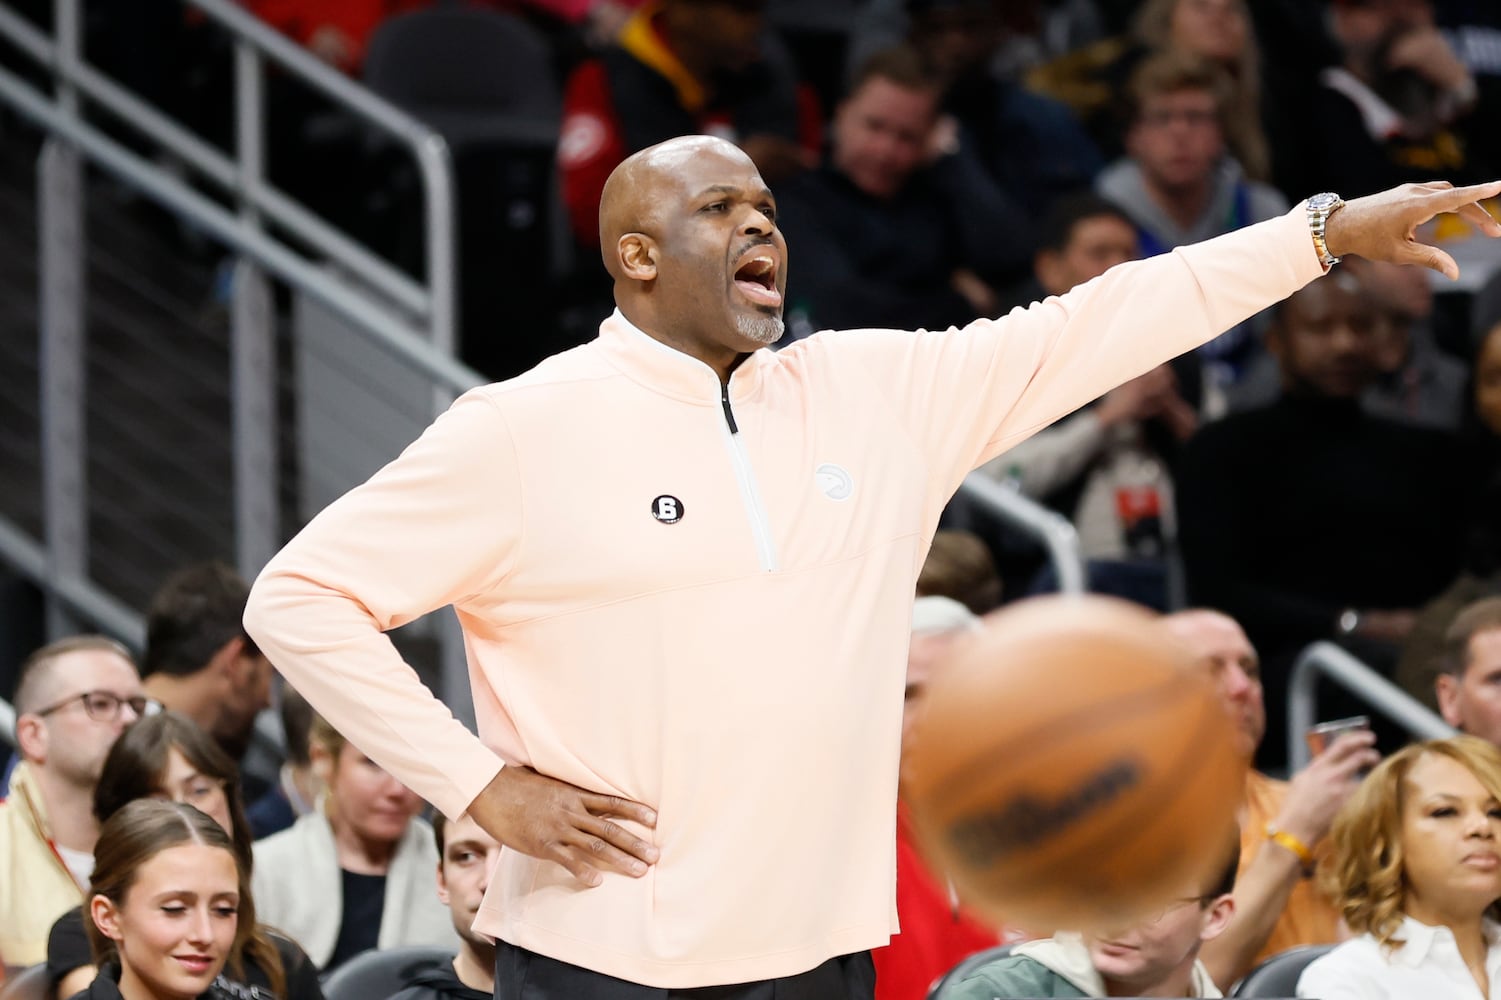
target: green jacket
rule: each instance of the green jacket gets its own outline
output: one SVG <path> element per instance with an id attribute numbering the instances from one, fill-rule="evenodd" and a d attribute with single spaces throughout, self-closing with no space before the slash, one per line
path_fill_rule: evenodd
<path id="1" fill-rule="evenodd" d="M 1063 997 L 1105 997 L 1104 983 L 1092 964 L 1087 947 L 1078 935 L 1061 933 L 1053 938 L 1029 942 L 1017 946 L 1011 954 L 974 970 L 961 981 L 947 985 L 937 1000 L 1006 1000 Z M 1202 965 L 1196 961 L 1191 982 L 1194 996 L 1216 998 L 1222 996 Z"/>
<path id="2" fill-rule="evenodd" d="M 942 1000 L 993 1000 L 997 998 L 1047 998 L 1058 997 L 1081 998 L 1089 995 L 1060 974 L 1034 959 L 1019 955 L 1009 955 L 977 970 L 961 982 L 947 987 L 942 995 Z"/>

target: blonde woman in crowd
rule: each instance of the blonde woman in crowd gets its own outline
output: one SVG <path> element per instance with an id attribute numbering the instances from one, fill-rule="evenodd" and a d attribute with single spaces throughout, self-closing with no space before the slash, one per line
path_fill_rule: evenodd
<path id="1" fill-rule="evenodd" d="M 1350 930 L 1358 935 L 1309 965 L 1299 980 L 1297 995 L 1325 1000 L 1408 1000 L 1415 997 L 1501 997 L 1501 927 L 1496 922 L 1501 891 L 1501 751 L 1488 742 L 1468 735 L 1410 745 L 1375 768 L 1337 816 L 1330 838 L 1333 849 L 1321 876 Z"/>
<path id="2" fill-rule="evenodd" d="M 325 973 L 365 949 L 428 944 L 456 950 L 458 943 L 449 912 L 433 893 L 433 873 L 439 863 L 431 826 L 419 816 L 425 803 L 350 743 L 321 717 L 314 715 L 310 731 L 311 764 L 325 791 L 317 808 L 288 829 L 255 843 L 254 892 L 264 920 L 291 935 Z"/>

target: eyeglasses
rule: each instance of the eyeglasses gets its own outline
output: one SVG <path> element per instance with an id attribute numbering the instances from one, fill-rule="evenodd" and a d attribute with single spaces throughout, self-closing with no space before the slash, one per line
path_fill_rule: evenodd
<path id="1" fill-rule="evenodd" d="M 224 799 L 226 784 L 224 780 L 198 775 L 184 781 L 175 789 L 160 789 L 150 797 L 154 799 L 190 805 L 202 812 L 211 813 Z"/>
<path id="2" fill-rule="evenodd" d="M 1202 907 L 1215 898 L 1212 894 L 1204 896 L 1181 897 L 1170 900 L 1157 911 L 1146 918 L 1145 923 L 1153 923 L 1162 919 L 1170 912 L 1178 908 L 1192 904 L 1196 904 Z"/>
<path id="3" fill-rule="evenodd" d="M 46 708 L 39 710 L 34 714 L 43 717 L 81 701 L 88 716 L 95 721 L 109 723 L 119 719 L 122 706 L 128 705 L 138 719 L 161 712 L 162 703 L 142 695 L 123 697 L 104 691 L 89 691 L 66 698 Z"/>

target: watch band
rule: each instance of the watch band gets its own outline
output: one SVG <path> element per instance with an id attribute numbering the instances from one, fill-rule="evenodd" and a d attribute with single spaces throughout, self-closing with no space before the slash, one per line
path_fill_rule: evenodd
<path id="1" fill-rule="evenodd" d="M 1340 258 L 1331 254 L 1326 243 L 1326 227 L 1328 219 L 1337 211 L 1344 206 L 1344 201 L 1337 195 L 1330 192 L 1315 195 L 1308 200 L 1306 211 L 1311 237 L 1319 260 L 1326 270 L 1340 262 Z"/>

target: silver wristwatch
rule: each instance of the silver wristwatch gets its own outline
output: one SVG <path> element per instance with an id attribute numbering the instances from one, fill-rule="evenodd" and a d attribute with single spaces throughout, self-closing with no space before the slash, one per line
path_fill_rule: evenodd
<path id="1" fill-rule="evenodd" d="M 1306 209 L 1308 225 L 1319 260 L 1326 270 L 1339 262 L 1341 258 L 1333 256 L 1329 251 L 1325 239 L 1326 220 L 1346 204 L 1338 194 L 1328 192 L 1313 195 L 1308 199 Z"/>

